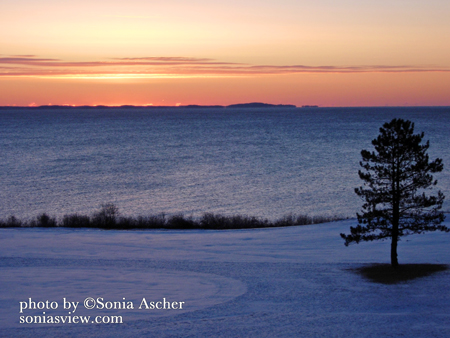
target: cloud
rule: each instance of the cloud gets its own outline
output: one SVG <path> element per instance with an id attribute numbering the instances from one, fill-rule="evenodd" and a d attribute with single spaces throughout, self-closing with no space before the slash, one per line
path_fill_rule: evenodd
<path id="1" fill-rule="evenodd" d="M 0 59 L 0 64 L 16 64 L 32 66 L 49 67 L 81 67 L 122 66 L 152 66 L 197 65 L 224 65 L 232 63 L 218 62 L 211 59 L 201 58 L 171 57 L 153 57 L 131 58 L 119 58 L 103 61 L 79 61 L 77 62 L 65 61 L 58 59 L 53 59 L 30 57 L 5 57 Z"/>
<path id="2" fill-rule="evenodd" d="M 141 57 L 139 58 L 114 58 L 114 60 L 135 61 L 142 61 L 146 60 L 151 61 L 174 62 L 185 62 L 196 63 L 209 62 L 214 61 L 213 59 L 205 58 L 180 57 Z"/>
<path id="3" fill-rule="evenodd" d="M 70 61 L 54 58 L 41 58 L 33 55 L 0 56 L 0 76 L 18 77 L 22 76 L 37 77 L 114 77 L 119 78 L 184 77 L 219 77 L 273 75 L 311 73 L 372 73 L 439 72 L 450 72 L 450 68 L 410 65 L 374 65 L 352 66 L 335 66 L 281 65 L 254 65 L 238 63 L 223 62 L 207 58 L 181 57 L 136 57 L 118 58 L 96 61 Z"/>
<path id="4" fill-rule="evenodd" d="M 13 55 L 13 57 L 17 57 L 28 58 L 33 58 L 37 56 L 35 55 Z"/>

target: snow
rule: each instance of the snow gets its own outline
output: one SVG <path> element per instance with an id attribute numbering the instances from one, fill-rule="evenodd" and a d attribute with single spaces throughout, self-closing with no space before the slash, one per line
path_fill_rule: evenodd
<path id="1" fill-rule="evenodd" d="M 0 229 L 0 337 L 71 337 L 84 336 L 107 337 L 132 336 L 183 337 L 450 337 L 450 294 L 448 290 L 450 271 L 396 285 L 374 284 L 353 273 L 352 269 L 367 263 L 389 263 L 389 241 L 365 243 L 345 247 L 339 233 L 348 232 L 355 219 L 316 225 L 267 229 L 214 231 L 208 230 L 174 231 L 157 230 L 143 231 L 112 231 L 81 229 Z M 450 234 L 436 232 L 402 238 L 398 250 L 400 263 L 450 263 Z M 73 315 L 122 315 L 123 324 L 20 324 L 18 316 L 53 315 L 69 316 L 70 309 L 63 309 L 63 299 L 81 302 Z M 104 302 L 133 302 L 134 309 L 84 309 L 82 303 L 88 297 L 102 297 Z M 149 301 L 185 302 L 183 309 L 160 310 L 138 309 L 143 298 Z M 20 303 L 30 299 L 36 302 L 49 300 L 57 302 L 59 307 L 53 310 L 25 310 L 20 314 Z"/>

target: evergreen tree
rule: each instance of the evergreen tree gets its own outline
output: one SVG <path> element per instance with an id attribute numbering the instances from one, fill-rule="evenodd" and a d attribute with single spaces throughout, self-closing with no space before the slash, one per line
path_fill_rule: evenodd
<path id="1" fill-rule="evenodd" d="M 380 131 L 380 135 L 372 141 L 375 151 L 361 150 L 362 160 L 359 165 L 365 170 L 359 170 L 359 176 L 364 182 L 364 186 L 355 189 L 356 194 L 364 200 L 361 214 L 357 214 L 359 224 L 355 227 L 350 227 L 350 235 L 341 234 L 346 246 L 354 242 L 380 240 L 391 238 L 391 266 L 398 267 L 397 250 L 397 243 L 401 237 L 412 234 L 438 230 L 449 232 L 450 228 L 439 224 L 445 219 L 441 208 L 445 197 L 440 190 L 434 196 L 425 193 L 438 183 L 431 174 L 443 171 L 442 159 L 438 158 L 431 162 L 427 153 L 429 141 L 422 145 L 423 133 L 414 135 L 414 124 L 407 120 L 394 119 L 390 122 L 384 124 Z"/>

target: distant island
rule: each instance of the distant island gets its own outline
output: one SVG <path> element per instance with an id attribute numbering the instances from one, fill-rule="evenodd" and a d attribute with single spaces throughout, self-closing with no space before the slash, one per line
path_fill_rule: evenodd
<path id="1" fill-rule="evenodd" d="M 295 105 L 285 104 L 279 104 L 277 105 L 264 103 L 254 102 L 255 103 L 251 103 L 235 104 L 226 106 L 226 108 L 296 108 L 296 106 Z"/>
<path id="2" fill-rule="evenodd" d="M 122 108 L 148 108 L 152 109 L 179 108 L 200 109 L 209 108 L 298 108 L 294 105 L 290 104 L 272 104 L 257 102 L 248 103 L 234 104 L 225 106 L 221 105 L 188 105 L 166 106 L 158 106 L 148 105 L 144 106 L 130 105 L 113 106 L 99 105 L 94 106 L 84 105 L 80 106 L 60 105 L 51 105 L 29 106 L 0 106 L 0 109 L 23 108 L 36 109 L 45 109 L 74 108 L 97 109 Z"/>

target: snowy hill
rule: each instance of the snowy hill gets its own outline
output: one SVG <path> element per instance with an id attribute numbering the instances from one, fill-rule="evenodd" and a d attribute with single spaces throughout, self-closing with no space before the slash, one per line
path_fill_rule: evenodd
<path id="1" fill-rule="evenodd" d="M 450 295 L 448 291 L 450 271 L 396 285 L 373 284 L 349 270 L 367 263 L 389 263 L 389 242 L 374 242 L 345 247 L 339 233 L 348 232 L 355 219 L 331 223 L 298 227 L 221 231 L 113 231 L 57 229 L 0 229 L 0 305 L 0 336 L 93 336 L 98 337 L 133 336 L 184 337 L 393 337 L 450 337 Z M 399 244 L 399 263 L 450 263 L 450 234 L 436 232 L 406 237 Z M 123 324 L 29 324 L 19 322 L 35 316 L 72 316 L 76 315 L 93 317 L 119 315 L 123 317 Z M 147 302 L 169 301 L 184 302 L 183 309 L 138 309 L 144 297 Z M 116 309 L 85 309 L 82 302 L 89 297 L 103 298 L 103 302 L 116 302 Z M 55 309 L 19 309 L 48 300 L 59 307 Z M 80 302 L 75 313 L 63 308 L 63 299 Z M 133 309 L 121 307 L 132 303 Z"/>

